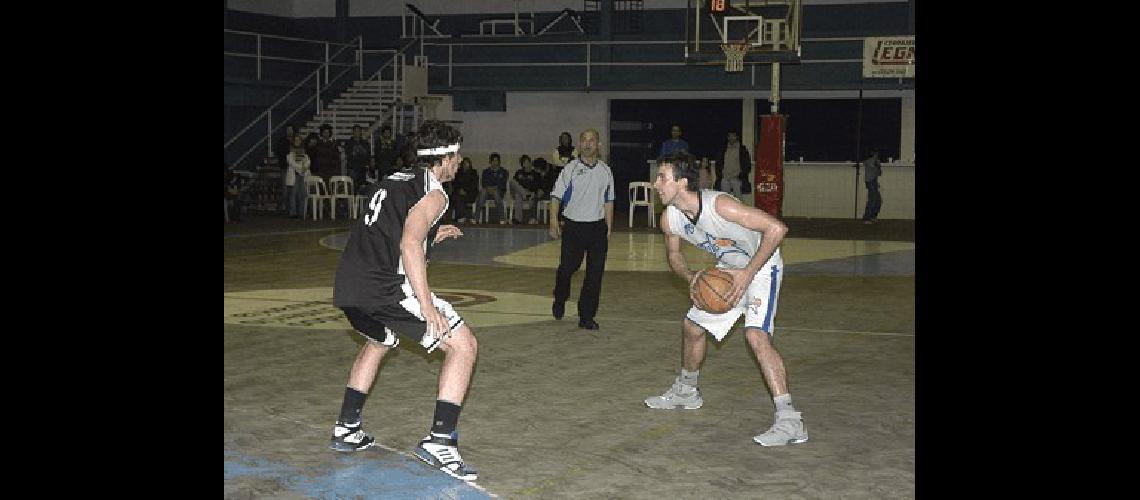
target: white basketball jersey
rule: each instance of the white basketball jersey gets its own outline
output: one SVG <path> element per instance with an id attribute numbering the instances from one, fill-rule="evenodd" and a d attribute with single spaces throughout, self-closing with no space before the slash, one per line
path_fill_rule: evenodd
<path id="1" fill-rule="evenodd" d="M 720 191 L 710 190 L 700 190 L 700 204 L 695 225 L 683 212 L 671 205 L 666 209 L 670 231 L 700 248 L 712 254 L 717 258 L 719 267 L 742 268 L 746 266 L 760 246 L 762 234 L 726 220 L 715 209 L 715 199 L 721 195 L 732 196 Z M 778 247 L 765 265 L 782 265 L 782 258 Z"/>

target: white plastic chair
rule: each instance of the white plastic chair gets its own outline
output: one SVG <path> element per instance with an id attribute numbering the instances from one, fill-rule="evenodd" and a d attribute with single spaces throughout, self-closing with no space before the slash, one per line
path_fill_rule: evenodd
<path id="1" fill-rule="evenodd" d="M 505 205 L 501 211 L 500 209 L 501 215 L 509 218 L 513 217 L 513 203 L 511 195 L 511 183 L 509 178 L 507 184 L 505 193 L 501 193 L 502 200 Z M 489 196 L 487 196 L 484 201 L 484 208 L 482 216 L 483 223 L 487 223 L 489 219 L 489 214 L 490 208 L 495 207 L 497 202 Z"/>
<path id="2" fill-rule="evenodd" d="M 313 220 L 319 220 L 323 215 L 323 201 L 330 201 L 330 207 L 336 209 L 332 205 L 332 197 L 328 193 L 328 189 L 322 178 L 318 176 L 306 176 L 305 183 L 308 196 L 302 216 L 302 220 L 312 207 Z M 335 219 L 335 209 L 332 217 Z"/>
<path id="3" fill-rule="evenodd" d="M 358 214 L 357 209 L 358 205 L 355 201 L 355 195 L 354 182 L 351 177 L 338 175 L 339 176 L 331 176 L 328 187 L 333 209 L 333 220 L 335 220 L 335 213 L 336 201 L 343 198 L 348 206 L 351 218 L 358 218 Z"/>
<path id="4" fill-rule="evenodd" d="M 360 213 L 367 210 L 367 206 L 366 206 L 369 201 L 365 196 L 358 194 L 353 197 L 353 217 L 358 219 Z"/>
<path id="5" fill-rule="evenodd" d="M 545 224 L 549 224 L 549 209 L 551 201 L 549 199 L 545 200 L 541 200 L 535 202 L 537 206 L 537 217 L 540 222 Z"/>
<path id="6" fill-rule="evenodd" d="M 629 227 L 632 227 L 634 212 L 636 207 L 643 206 L 648 209 L 648 219 L 650 227 L 656 227 L 655 214 L 655 208 L 652 195 L 650 182 L 629 182 Z"/>
<path id="7" fill-rule="evenodd" d="M 508 209 L 508 218 L 511 222 L 515 220 L 515 213 L 516 205 L 512 186 L 510 181 L 508 181 L 508 196 L 510 196 L 510 203 Z M 520 210 L 524 210 L 528 208 L 532 208 L 537 201 L 533 199 L 524 199 L 521 207 L 516 207 Z"/>

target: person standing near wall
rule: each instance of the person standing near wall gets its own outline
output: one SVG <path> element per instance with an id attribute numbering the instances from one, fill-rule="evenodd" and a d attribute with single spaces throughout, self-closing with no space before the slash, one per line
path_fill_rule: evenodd
<path id="1" fill-rule="evenodd" d="M 739 200 L 743 200 L 743 194 L 747 191 L 743 188 L 748 185 L 748 176 L 751 170 L 751 164 L 752 160 L 748 150 L 739 140 L 736 132 L 728 132 L 726 146 L 722 156 L 717 164 L 717 175 L 713 188 L 733 195 Z"/>
<path id="2" fill-rule="evenodd" d="M 282 177 L 282 184 L 283 188 L 282 192 L 281 209 L 288 212 L 289 201 L 288 198 L 290 190 L 289 185 L 285 183 L 285 178 L 289 169 L 287 159 L 288 155 L 292 152 L 294 136 L 296 135 L 296 127 L 292 124 L 287 124 L 285 128 L 285 134 L 275 145 L 274 152 Z"/>
<path id="3" fill-rule="evenodd" d="M 869 158 L 862 163 L 865 168 L 865 183 L 868 193 L 864 214 L 862 219 L 864 224 L 871 225 L 876 220 L 882 205 L 882 200 L 880 191 L 879 178 L 882 174 L 882 170 L 878 150 L 872 150 Z"/>
<path id="4" fill-rule="evenodd" d="M 552 314 L 559 321 L 565 313 L 565 302 L 570 296 L 570 278 L 580 268 L 583 257 L 586 256 L 586 273 L 578 303 L 579 328 L 595 330 L 601 328 L 594 319 L 598 308 L 609 238 L 613 225 L 614 179 L 610 167 L 600 159 L 599 149 L 600 135 L 596 129 L 587 129 L 580 134 L 580 156 L 567 164 L 555 182 L 551 195 L 549 234 L 554 240 L 562 237 L 560 263 L 556 273 Z"/>
<path id="5" fill-rule="evenodd" d="M 689 145 L 685 140 L 681 139 L 682 130 L 679 124 L 673 124 L 670 131 L 671 138 L 663 142 L 661 146 L 659 156 L 664 156 L 675 151 L 682 151 L 689 152 Z"/>
<path id="6" fill-rule="evenodd" d="M 288 168 L 285 173 L 286 195 L 286 206 L 288 214 L 291 218 L 299 218 L 303 216 L 308 194 L 305 179 L 310 174 L 311 160 L 306 152 L 303 138 L 299 134 L 294 136 L 292 150 L 285 158 Z"/>
<path id="7" fill-rule="evenodd" d="M 699 166 L 699 189 L 715 189 L 715 175 L 712 171 L 710 161 L 707 157 L 701 159 Z"/>
<path id="8" fill-rule="evenodd" d="M 577 157 L 578 153 L 572 142 L 572 137 L 570 133 L 563 131 L 559 137 L 559 144 L 552 152 L 552 159 L 550 163 L 555 166 L 560 170 L 573 159 Z"/>

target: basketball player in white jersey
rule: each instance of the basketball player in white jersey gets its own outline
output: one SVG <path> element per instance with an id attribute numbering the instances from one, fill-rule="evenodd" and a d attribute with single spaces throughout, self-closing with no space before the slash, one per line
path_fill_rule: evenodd
<path id="1" fill-rule="evenodd" d="M 690 270 L 681 250 L 682 238 L 717 257 L 717 267 L 730 274 L 735 282 L 727 300 L 735 307 L 725 313 L 716 315 L 691 306 L 683 322 L 683 359 L 681 373 L 667 392 L 644 400 L 647 407 L 657 409 L 698 409 L 704 404 L 698 388 L 699 368 L 706 354 L 705 331 L 719 342 L 725 338 L 739 317 L 743 314 L 745 335 L 757 358 L 776 407 L 774 423 L 768 431 L 753 437 L 753 441 L 764 446 L 780 446 L 805 442 L 808 438 L 800 413 L 795 410 L 787 389 L 784 363 L 771 341 L 773 324 L 784 267 L 778 248 L 788 228 L 779 220 L 759 209 L 745 205 L 727 193 L 713 190 L 699 190 L 699 168 L 694 157 L 685 152 L 674 152 L 660 158 L 654 186 L 666 208 L 660 219 L 660 226 L 666 238 L 668 262 L 672 270 L 692 284 L 697 274 Z"/>

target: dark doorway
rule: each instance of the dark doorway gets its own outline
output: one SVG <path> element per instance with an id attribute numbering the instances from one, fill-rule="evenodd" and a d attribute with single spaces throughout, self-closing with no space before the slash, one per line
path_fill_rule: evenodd
<path id="1" fill-rule="evenodd" d="M 628 184 L 632 181 L 648 181 L 650 174 L 647 160 L 656 159 L 663 142 L 669 139 L 671 126 L 675 124 L 680 125 L 683 139 L 689 144 L 691 153 L 699 157 L 706 156 L 713 158 L 724 148 L 728 130 L 739 132 L 742 119 L 742 99 L 705 99 L 701 100 L 612 100 L 610 104 L 610 140 L 602 146 L 608 152 L 609 164 L 613 170 L 615 182 L 615 211 L 628 213 Z"/>

